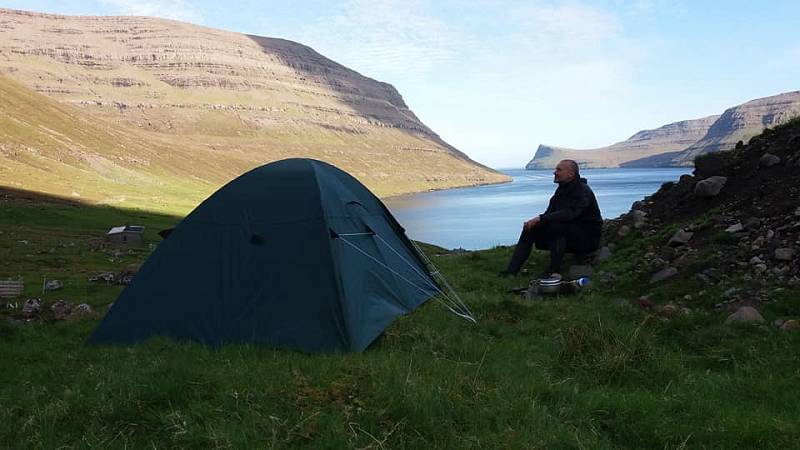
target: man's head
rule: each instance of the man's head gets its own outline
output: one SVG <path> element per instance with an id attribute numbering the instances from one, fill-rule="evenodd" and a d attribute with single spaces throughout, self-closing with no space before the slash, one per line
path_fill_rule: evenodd
<path id="1" fill-rule="evenodd" d="M 579 177 L 579 169 L 578 164 L 573 160 L 568 159 L 564 160 L 561 160 L 554 169 L 554 182 L 560 184 L 568 183 Z"/>

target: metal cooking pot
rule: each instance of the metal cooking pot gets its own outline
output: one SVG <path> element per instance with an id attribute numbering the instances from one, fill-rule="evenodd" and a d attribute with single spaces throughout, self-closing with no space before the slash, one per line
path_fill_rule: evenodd
<path id="1" fill-rule="evenodd" d="M 560 292 L 561 285 L 562 283 L 560 279 L 542 279 L 538 281 L 539 292 L 543 294 L 556 294 Z"/>

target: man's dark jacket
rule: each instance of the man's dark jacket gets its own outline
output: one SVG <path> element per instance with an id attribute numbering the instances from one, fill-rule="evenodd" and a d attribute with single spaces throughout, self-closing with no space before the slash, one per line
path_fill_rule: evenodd
<path id="1" fill-rule="evenodd" d="M 590 236 L 599 238 L 602 231 L 602 217 L 594 193 L 589 187 L 585 178 L 577 178 L 568 183 L 560 184 L 550 200 L 548 208 L 540 217 L 541 223 L 573 223 L 578 225 Z"/>

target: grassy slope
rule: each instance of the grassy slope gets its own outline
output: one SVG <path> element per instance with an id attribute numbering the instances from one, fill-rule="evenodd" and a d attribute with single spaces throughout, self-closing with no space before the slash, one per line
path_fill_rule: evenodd
<path id="1" fill-rule="evenodd" d="M 800 438 L 800 404 L 792 397 L 800 377 L 800 333 L 784 334 L 766 326 L 725 327 L 720 316 L 697 309 L 690 315 L 666 322 L 631 306 L 639 281 L 634 269 L 640 242 L 632 235 L 601 269 L 621 273 L 619 283 L 555 301 L 530 303 L 506 292 L 526 280 L 495 277 L 509 255 L 508 249 L 436 256 L 438 249 L 425 247 L 481 321 L 476 327 L 448 314 L 434 301 L 398 321 L 363 354 L 311 355 L 246 346 L 230 346 L 217 351 L 161 340 L 130 348 L 90 348 L 81 344 L 96 324 L 96 318 L 60 323 L 0 324 L 0 448 L 150 448 L 154 447 L 239 448 L 612 448 L 789 448 Z M 43 299 L 88 302 L 101 310 L 119 294 L 120 287 L 87 283 L 87 277 L 97 270 L 117 270 L 144 259 L 148 250 L 90 250 L 89 241 L 113 224 L 132 222 L 146 224 L 149 242 L 157 242 L 156 231 L 177 221 L 175 217 L 101 207 L 83 207 L 4 199 L 0 205 L 0 277 L 24 275 L 27 297 L 40 296 L 42 277 L 64 280 L 65 289 L 44 295 Z M 654 299 L 669 300 L 697 290 L 689 283 L 680 282 L 655 289 Z M 784 301 L 781 314 L 800 315 L 799 305 Z M 782 292 L 787 299 L 798 293 Z"/>
<path id="2" fill-rule="evenodd" d="M 306 157 L 329 161 L 353 174 L 380 196 L 482 183 L 505 181 L 507 177 L 499 175 L 491 179 L 480 179 L 481 173 L 489 173 L 471 163 L 440 152 L 406 152 L 395 149 L 399 145 L 426 147 L 426 141 L 394 129 L 363 135 L 322 131 L 301 126 L 284 128 L 254 137 L 209 136 L 199 129 L 181 134 L 144 131 L 109 119 L 91 115 L 83 110 L 36 93 L 7 77 L 0 77 L 0 159 L 0 185 L 112 205 L 140 208 L 184 215 L 224 183 L 263 163 L 290 157 Z M 219 123 L 219 116 L 211 121 Z"/>

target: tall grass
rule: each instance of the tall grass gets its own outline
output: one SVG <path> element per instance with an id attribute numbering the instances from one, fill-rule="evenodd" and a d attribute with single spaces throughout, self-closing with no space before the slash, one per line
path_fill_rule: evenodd
<path id="1" fill-rule="evenodd" d="M 428 253 L 480 319 L 477 326 L 452 316 L 435 301 L 398 320 L 363 354 L 307 354 L 246 345 L 227 346 L 214 350 L 194 344 L 158 339 L 132 347 L 99 347 L 83 345 L 106 305 L 120 293 L 120 286 L 90 285 L 85 278 L 95 270 L 119 268 L 146 258 L 147 249 L 111 258 L 112 249 L 91 252 L 87 242 L 112 223 L 137 221 L 153 232 L 176 218 L 129 211 L 5 201 L 0 212 L 0 251 L 7 249 L 0 264 L 0 278 L 20 271 L 35 280 L 44 273 L 65 278 L 68 288 L 45 294 L 44 299 L 86 300 L 97 307 L 96 317 L 56 323 L 18 323 L 5 320 L 17 313 L 6 309 L 0 322 L 0 448 L 637 448 L 793 448 L 800 438 L 800 405 L 793 397 L 800 375 L 800 334 L 782 333 L 769 326 L 727 327 L 721 316 L 698 307 L 689 315 L 665 321 L 633 305 L 635 281 L 622 279 L 628 290 L 622 291 L 601 284 L 581 294 L 533 302 L 509 292 L 527 283 L 527 277 L 507 279 L 494 276 L 510 255 L 508 247 L 460 254 L 425 245 Z M 618 270 L 637 257 L 635 249 L 623 248 L 600 270 Z M 786 294 L 780 314 L 800 314 L 795 292 Z M 66 241 L 76 244 L 48 253 L 53 244 Z M 530 263 L 531 273 L 544 261 L 537 254 Z M 54 266 L 51 257 L 64 261 Z"/>

